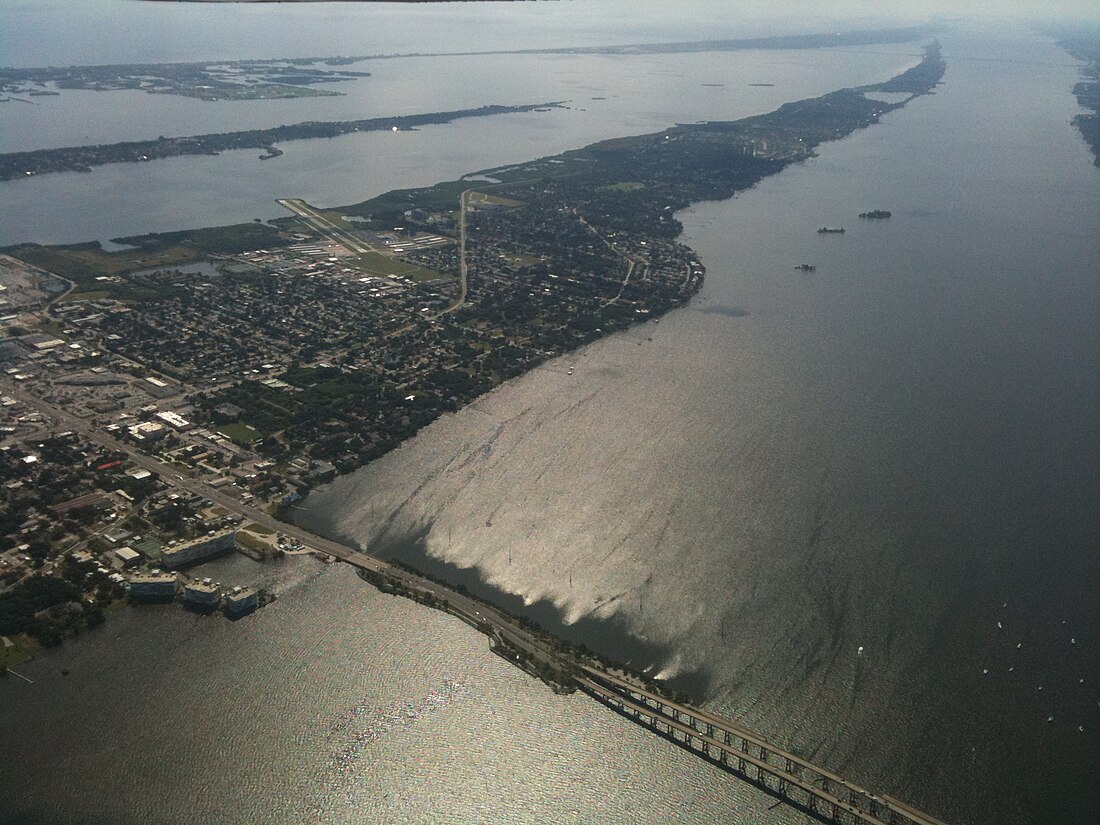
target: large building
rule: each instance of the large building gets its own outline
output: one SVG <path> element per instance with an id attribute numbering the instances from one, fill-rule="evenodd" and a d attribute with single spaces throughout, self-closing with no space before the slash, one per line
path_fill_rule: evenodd
<path id="1" fill-rule="evenodd" d="M 213 535 L 209 535 L 187 542 L 172 546 L 165 547 L 162 552 L 162 562 L 165 567 L 176 568 L 209 558 L 220 553 L 234 548 L 236 531 L 229 530 Z"/>
<path id="2" fill-rule="evenodd" d="M 175 429 L 182 432 L 189 430 L 193 424 L 176 413 L 171 411 L 163 411 L 155 413 L 155 417 L 166 423 Z"/>

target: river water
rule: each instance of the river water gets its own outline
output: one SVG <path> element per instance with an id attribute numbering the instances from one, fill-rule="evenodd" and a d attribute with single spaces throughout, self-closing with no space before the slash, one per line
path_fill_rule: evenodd
<path id="1" fill-rule="evenodd" d="M 1100 177 L 1069 121 L 1076 66 L 1047 39 L 1019 31 L 944 34 L 948 76 L 937 92 L 727 202 L 700 205 L 683 214 L 685 238 L 709 268 L 705 289 L 689 307 L 538 369 L 434 425 L 390 456 L 310 496 L 307 523 L 472 582 L 571 634 L 662 672 L 712 707 L 868 786 L 910 801 L 953 823 L 1084 822 L 1096 811 L 1095 767 L 1100 764 L 1097 465 Z M 36 683 L 0 682 L 0 798 L 7 822 L 802 822 L 757 793 L 579 697 L 558 697 L 486 652 L 484 639 L 456 621 L 368 589 L 347 570 L 298 559 L 263 568 L 234 557 L 210 567 L 224 581 L 258 580 L 281 593 L 277 603 L 239 622 L 192 616 L 172 606 L 123 611 L 97 632 L 18 669 Z M 518 116 L 483 148 L 454 147 L 415 183 L 536 155 L 575 136 L 549 113 L 543 129 Z M 892 75 L 899 53 L 888 53 L 878 75 L 856 54 L 845 71 L 801 71 L 824 90 Z M 172 163 L 100 169 L 80 181 L 117 169 L 121 202 L 139 203 L 143 174 Z M 715 116 L 694 103 L 663 100 L 653 120 L 682 105 L 695 119 L 773 108 L 774 101 L 734 102 Z M 239 184 L 245 209 L 268 197 L 266 178 Z M 102 218 L 112 234 L 139 214 L 127 206 Z M 890 221 L 860 222 L 857 212 L 890 208 Z M 237 209 L 232 192 L 209 211 L 220 217 Z M 551 132 L 513 151 L 508 139 Z M 820 225 L 846 226 L 844 236 L 818 236 Z M 453 139 L 473 121 L 437 130 Z"/>

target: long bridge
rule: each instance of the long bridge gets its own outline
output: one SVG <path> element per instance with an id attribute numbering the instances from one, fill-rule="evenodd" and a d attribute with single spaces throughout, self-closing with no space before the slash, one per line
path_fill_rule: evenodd
<path id="1" fill-rule="evenodd" d="M 5 392 L 54 419 L 57 423 L 107 447 L 126 453 L 136 464 L 159 474 L 164 482 L 206 499 L 272 530 L 297 538 L 304 544 L 353 566 L 365 580 L 451 613 L 490 637 L 494 650 L 529 673 L 539 675 L 560 689 L 577 689 L 629 719 L 822 822 L 838 825 L 946 825 L 940 820 L 889 797 L 874 794 L 767 741 L 764 737 L 707 711 L 671 699 L 623 674 L 618 674 L 577 653 L 547 633 L 526 624 L 490 604 L 446 584 L 274 518 L 270 514 L 250 506 L 133 448 L 90 422 L 3 381 Z"/>
<path id="2" fill-rule="evenodd" d="M 718 766 L 747 780 L 761 789 L 822 821 L 844 825 L 945 825 L 941 821 L 887 796 L 878 796 L 769 742 L 758 734 L 713 714 L 669 699 L 604 669 L 582 665 L 574 681 L 583 692 L 621 714 Z"/>

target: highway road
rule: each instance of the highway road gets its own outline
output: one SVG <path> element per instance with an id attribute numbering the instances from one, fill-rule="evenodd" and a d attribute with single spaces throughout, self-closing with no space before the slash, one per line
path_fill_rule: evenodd
<path id="1" fill-rule="evenodd" d="M 460 291 L 454 302 L 445 309 L 431 317 L 435 319 L 459 309 L 465 304 L 468 293 L 467 239 L 467 214 L 470 197 L 476 191 L 475 187 L 463 191 L 460 196 L 458 220 L 458 233 L 459 273 Z"/>

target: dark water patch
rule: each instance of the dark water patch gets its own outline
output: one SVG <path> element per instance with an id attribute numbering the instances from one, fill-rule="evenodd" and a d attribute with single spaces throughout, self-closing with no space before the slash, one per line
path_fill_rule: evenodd
<path id="1" fill-rule="evenodd" d="M 475 567 L 462 567 L 432 555 L 426 547 L 431 528 L 430 524 L 403 535 L 384 537 L 367 550 L 374 556 L 403 564 L 490 603 L 508 613 L 531 621 L 549 633 L 574 645 L 582 645 L 600 656 L 644 673 L 654 674 L 674 661 L 674 651 L 670 647 L 653 643 L 637 637 L 620 617 L 600 618 L 589 615 L 570 623 L 560 608 L 547 598 L 528 603 L 520 596 L 497 587 L 486 580 L 482 571 Z M 662 683 L 697 702 L 703 702 L 711 693 L 712 677 L 703 671 L 691 670 L 678 673 Z M 354 545 L 347 537 L 332 538 Z"/>
<path id="2" fill-rule="evenodd" d="M 741 307 L 724 305 L 712 305 L 707 307 L 699 308 L 697 311 L 702 314 L 706 314 L 719 315 L 731 318 L 739 318 L 749 316 L 749 311 Z"/>

